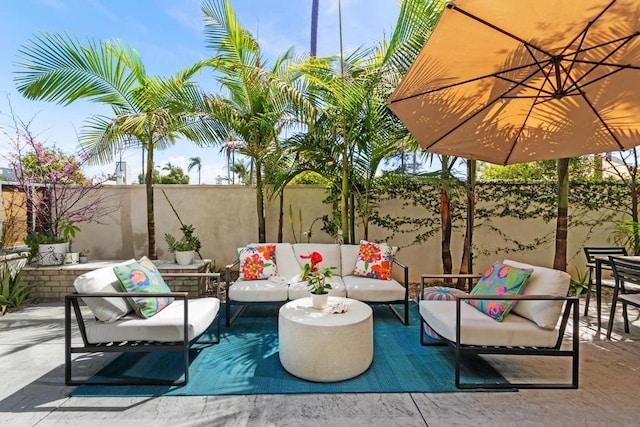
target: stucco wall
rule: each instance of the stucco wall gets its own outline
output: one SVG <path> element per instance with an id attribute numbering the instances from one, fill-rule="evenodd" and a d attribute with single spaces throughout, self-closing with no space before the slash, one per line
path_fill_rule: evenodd
<path id="1" fill-rule="evenodd" d="M 203 245 L 201 256 L 214 260 L 214 269 L 219 270 L 236 258 L 236 248 L 257 240 L 257 220 L 254 188 L 243 186 L 218 186 L 158 185 L 155 190 L 156 235 L 159 259 L 170 259 L 164 236 L 165 232 L 179 235 L 179 222 L 161 191 L 165 191 L 184 223 L 194 225 Z M 103 189 L 113 195 L 112 202 L 121 204 L 118 211 L 102 219 L 102 224 L 80 224 L 81 230 L 74 244 L 75 250 L 90 249 L 90 259 L 126 259 L 147 254 L 145 187 L 141 185 L 127 186 L 110 186 Z M 554 239 L 532 251 L 484 255 L 481 251 L 493 252 L 503 246 L 504 237 L 490 228 L 479 223 L 474 233 L 474 244 L 477 248 L 474 271 L 482 271 L 494 260 L 506 258 L 552 267 L 554 251 Z M 285 190 L 284 242 L 295 242 L 288 218 L 288 210 L 290 203 L 294 211 L 296 238 L 298 233 L 298 209 L 302 209 L 303 230 L 316 218 L 329 213 L 329 207 L 321 202 L 326 197 L 323 189 L 310 186 L 297 186 Z M 410 266 L 411 281 L 418 282 L 421 274 L 442 272 L 439 234 L 419 246 L 410 246 L 412 235 L 400 234 L 388 243 L 401 247 L 397 258 Z M 587 241 L 587 228 L 571 228 L 569 232 L 568 272 L 575 276 L 576 268 L 584 272 L 583 245 L 608 245 L 611 225 L 605 224 L 594 229 Z M 540 219 L 522 220 L 507 218 L 493 221 L 493 225 L 503 233 L 523 241 L 532 241 L 534 237 L 554 233 L 555 221 L 547 223 Z M 267 241 L 275 241 L 277 237 L 278 217 L 278 200 L 267 201 Z M 382 211 L 397 215 L 422 215 L 426 212 L 417 207 L 402 207 L 400 202 L 387 201 L 378 208 Z M 460 223 L 452 238 L 453 269 L 458 269 L 462 252 L 464 222 Z M 322 224 L 319 220 L 314 226 L 312 242 L 332 243 L 332 237 L 319 230 Z M 388 231 L 371 227 L 369 240 L 383 240 L 389 235 Z M 357 232 L 359 239 L 363 233 Z"/>

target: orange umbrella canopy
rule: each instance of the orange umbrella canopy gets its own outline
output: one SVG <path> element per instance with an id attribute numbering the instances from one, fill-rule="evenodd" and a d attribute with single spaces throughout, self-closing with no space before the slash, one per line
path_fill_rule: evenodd
<path id="1" fill-rule="evenodd" d="M 504 164 L 571 157 L 585 154 L 624 150 L 640 144 L 640 0 L 457 0 L 447 5 L 434 31 L 405 76 L 388 101 L 389 106 L 426 150 L 435 153 Z"/>

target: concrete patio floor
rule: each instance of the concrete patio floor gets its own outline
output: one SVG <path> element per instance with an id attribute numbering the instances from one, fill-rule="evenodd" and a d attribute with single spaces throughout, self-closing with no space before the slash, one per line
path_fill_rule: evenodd
<path id="1" fill-rule="evenodd" d="M 637 393 L 640 388 L 640 321 L 636 310 L 630 309 L 630 316 L 634 321 L 630 334 L 623 334 L 621 315 L 617 316 L 612 341 L 605 340 L 604 331 L 596 331 L 594 311 L 587 317 L 581 317 L 580 389 L 576 390 L 522 390 L 518 392 L 492 393 L 476 392 L 429 394 L 424 393 L 376 394 L 270 395 L 189 397 L 105 398 L 87 398 L 67 397 L 72 388 L 64 386 L 64 344 L 63 309 L 61 304 L 34 306 L 0 317 L 0 425 L 15 426 L 112 426 L 129 424 L 188 426 L 417 426 L 482 425 L 555 426 L 574 425 L 597 426 L 640 425 L 640 406 L 637 401 Z M 569 362 L 552 360 L 542 357 L 509 359 L 496 356 L 489 359 L 507 378 L 550 377 L 568 378 Z M 111 356 L 92 358 L 90 369 L 94 370 L 111 360 Z M 418 325 L 413 326 L 418 340 Z M 604 314 L 603 326 L 609 316 Z"/>

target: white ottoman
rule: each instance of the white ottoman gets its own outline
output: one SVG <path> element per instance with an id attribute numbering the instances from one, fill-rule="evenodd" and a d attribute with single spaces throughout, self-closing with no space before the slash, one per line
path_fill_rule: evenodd
<path id="1" fill-rule="evenodd" d="M 368 369 L 373 359 L 373 319 L 371 306 L 356 300 L 338 297 L 330 297 L 327 309 L 319 310 L 312 308 L 311 298 L 303 298 L 292 301 L 282 306 L 279 312 L 279 357 L 284 368 L 295 377 L 317 382 L 329 382 L 345 380 L 359 375 Z M 333 314 L 329 309 L 340 301 L 348 307 L 347 313 Z"/>

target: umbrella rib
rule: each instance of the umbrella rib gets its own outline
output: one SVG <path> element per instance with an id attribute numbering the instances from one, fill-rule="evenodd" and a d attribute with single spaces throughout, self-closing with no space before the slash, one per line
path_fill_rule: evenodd
<path id="1" fill-rule="evenodd" d="M 567 91 L 571 90 L 577 87 L 579 82 L 584 79 L 595 70 L 599 66 L 604 64 L 604 62 L 624 46 L 637 36 L 637 33 L 618 40 L 616 41 L 620 41 L 624 40 L 622 43 L 613 49 L 603 58 L 599 61 L 595 62 L 591 68 L 583 74 L 576 80 L 571 79 L 572 85 L 566 88 Z M 566 80 L 570 79 L 569 72 L 565 70 L 566 72 Z M 581 61 L 581 63 L 588 63 L 585 61 Z M 619 65 L 611 65 L 617 67 Z M 577 61 L 577 58 L 572 63 Z"/>
<path id="2" fill-rule="evenodd" d="M 603 119 L 600 115 L 598 111 L 597 111 L 580 87 L 578 90 L 589 107 L 605 129 L 606 129 L 609 134 L 619 147 L 620 151 L 624 151 L 624 147 L 608 125 Z"/>
<path id="3" fill-rule="evenodd" d="M 536 46 L 520 37 L 481 18 L 470 13 L 465 10 L 460 8 L 454 3 L 450 3 L 451 5 L 451 9 L 457 11 L 470 18 L 488 27 L 493 29 L 498 32 L 521 43 L 526 46 L 529 46 L 534 49 L 550 57 L 554 56 L 549 52 L 540 47 Z"/>
<path id="4" fill-rule="evenodd" d="M 573 60 L 572 60 L 569 68 L 566 73 L 564 80 L 561 87 L 564 88 L 569 80 L 569 75 L 574 67 L 578 58 L 578 53 L 583 53 L 582 47 L 586 39 L 588 31 L 591 25 L 590 22 L 582 33 L 582 37 L 578 46 L 573 55 Z M 564 48 L 563 52 L 566 52 L 569 47 L 571 43 Z M 577 40 L 577 36 L 573 41 Z"/>
<path id="5" fill-rule="evenodd" d="M 601 76 L 597 78 L 579 86 L 577 84 L 571 85 L 573 86 L 571 90 L 575 92 L 579 92 L 582 88 L 584 88 L 601 80 L 619 72 L 626 69 L 622 67 L 615 70 Z M 572 95 L 572 93 L 568 93 L 567 95 Z"/>
<path id="6" fill-rule="evenodd" d="M 574 37 L 567 45 L 564 49 L 561 55 L 564 55 L 567 50 L 580 36 L 582 34 L 586 34 L 591 26 L 599 19 L 604 15 L 604 13 L 618 0 L 611 0 L 611 2 L 599 12 L 597 16 L 592 20 L 588 22 L 583 30 Z"/>
<path id="7" fill-rule="evenodd" d="M 389 101 L 388 104 L 393 104 L 399 102 L 434 93 L 472 82 L 492 77 L 508 81 L 518 85 L 522 85 L 522 83 L 517 81 L 508 79 L 500 75 L 503 73 L 509 73 L 523 69 L 529 68 L 533 65 L 539 65 L 539 63 L 537 62 L 526 64 L 516 67 L 499 71 L 500 72 L 485 75 L 439 87 L 435 89 L 428 90 Z M 524 81 L 532 77 L 536 73 L 532 73 L 523 80 Z M 551 61 L 546 61 L 547 65 Z M 534 89 L 539 89 L 535 87 L 531 87 Z M 544 70 L 542 70 L 543 74 Z"/>
<path id="8" fill-rule="evenodd" d="M 528 111 L 526 116 L 523 121 L 521 126 L 512 142 L 511 147 L 508 152 L 507 156 L 505 157 L 504 164 L 506 165 L 508 162 L 513 152 L 518 141 L 518 139 L 522 133 L 531 114 L 534 108 L 538 103 L 534 101 L 531 104 L 529 111 Z"/>

